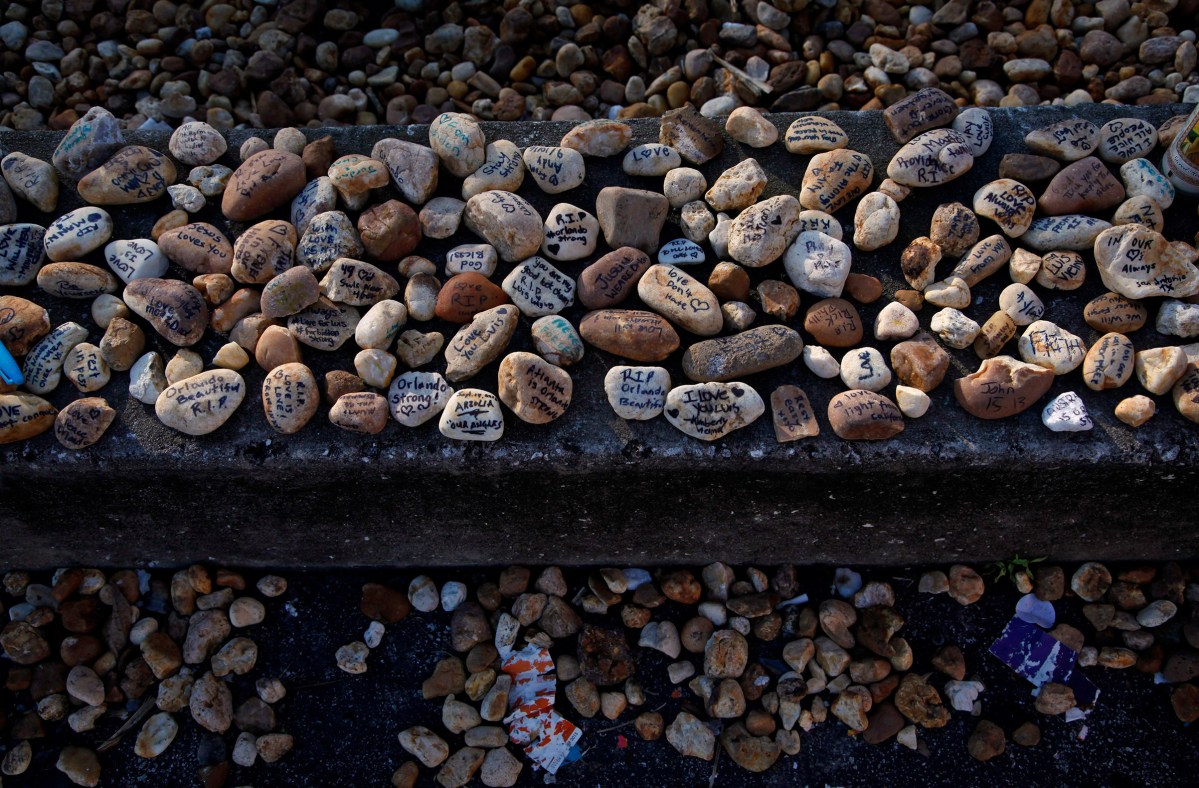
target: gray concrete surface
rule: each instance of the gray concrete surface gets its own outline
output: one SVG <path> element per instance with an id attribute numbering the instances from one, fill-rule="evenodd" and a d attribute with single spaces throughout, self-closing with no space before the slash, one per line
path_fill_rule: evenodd
<path id="1" fill-rule="evenodd" d="M 661 419 L 629 424 L 613 416 L 602 392 L 603 374 L 619 359 L 590 348 L 574 369 L 575 399 L 563 420 L 548 426 L 526 426 L 506 411 L 507 433 L 498 444 L 462 445 L 443 439 L 433 422 L 413 431 L 392 424 L 376 438 L 349 434 L 329 424 L 325 406 L 300 434 L 282 437 L 268 428 L 255 395 L 264 374 L 254 366 L 245 371 L 253 395 L 220 431 L 192 439 L 161 426 L 150 408 L 129 398 L 120 372 L 102 393 L 118 411 L 118 419 L 98 446 L 76 454 L 62 449 L 51 435 L 0 448 L 0 566 L 51 566 L 72 563 L 180 563 L 209 557 L 230 564 L 308 566 L 541 563 L 780 561 L 874 564 L 994 559 L 1016 553 L 1071 558 L 1169 558 L 1199 553 L 1190 500 L 1198 475 L 1199 427 L 1181 418 L 1163 396 L 1156 419 L 1135 432 L 1115 419 L 1111 409 L 1138 386 L 1098 394 L 1085 389 L 1077 372 L 1056 381 L 1050 395 L 1071 389 L 1082 393 L 1097 427 L 1087 434 L 1053 434 L 1042 427 L 1038 407 L 1001 423 L 977 421 L 955 405 L 949 381 L 978 367 L 973 351 L 952 351 L 953 367 L 924 419 L 910 420 L 900 438 L 880 443 L 846 443 L 832 435 L 823 411 L 840 382 L 818 380 L 800 363 L 746 379 L 766 398 L 776 385 L 795 382 L 809 392 L 823 427 L 819 438 L 777 445 L 769 417 L 712 445 L 688 438 Z M 1023 133 L 1069 115 L 1100 121 L 1133 114 L 1157 123 L 1187 107 L 993 108 L 996 143 L 959 181 L 904 200 L 900 238 L 879 252 L 854 254 L 854 269 L 880 277 L 885 298 L 860 310 L 867 325 L 903 282 L 898 255 L 910 239 L 923 234 L 938 203 L 969 199 L 977 188 L 995 177 L 1003 153 L 1023 151 Z M 798 192 L 808 157 L 789 155 L 781 144 L 756 152 L 728 140 L 723 156 L 701 167 L 710 180 L 739 159 L 755 155 L 771 175 L 766 195 Z M 600 187 L 634 181 L 643 188 L 660 189 L 661 178 L 628 178 L 616 158 L 590 161 L 584 186 L 560 196 L 545 195 L 529 182 L 520 190 L 543 214 L 561 200 L 590 209 Z M 885 130 L 880 113 L 830 113 L 881 172 L 898 146 Z M 1099 336 L 1081 321 L 1082 305 L 1103 290 L 1093 266 L 1083 288 L 1046 299 L 1048 317 L 1093 342 Z M 339 153 L 366 152 L 385 135 L 427 141 L 426 126 L 333 129 Z M 488 138 L 555 144 L 571 123 L 483 124 Z M 113 209 L 119 237 L 140 237 L 169 206 L 164 199 L 151 207 Z M 0 147 L 48 158 L 60 135 L 47 132 L 0 135 Z M 25 295 L 49 306 L 53 323 L 77 319 L 100 337 L 83 304 L 57 300 L 32 289 Z M 1194 199 L 1180 198 L 1167 213 L 1169 237 L 1191 240 L 1197 227 Z M 1002 272 L 974 290 L 984 301 L 967 311 L 981 323 L 990 313 L 1007 278 Z M 313 370 L 352 369 L 352 342 L 337 353 L 305 353 Z M 441 265 L 446 249 L 474 238 L 465 229 L 448 241 L 426 242 L 419 251 Z M 1137 348 L 1175 343 L 1149 327 L 1132 336 Z M 657 140 L 656 120 L 633 121 L 635 143 Z M 134 133 L 129 139 L 166 150 L 166 134 Z M 50 398 L 59 408 L 79 395 L 66 382 Z M 209 359 L 224 339 L 209 331 L 198 350 Z M 468 384 L 495 391 L 494 364 Z M 250 132 L 232 132 L 225 162 L 234 166 L 238 145 Z M 785 277 L 778 264 L 752 272 L 755 280 Z M 199 218 L 238 232 L 211 207 Z M 663 231 L 663 240 L 682 236 L 674 214 Z M 530 347 L 524 320 L 510 348 Z M 665 363 L 677 381 L 683 380 L 678 352 Z M 439 194 L 456 195 L 458 180 L 445 176 Z M 76 207 L 78 197 L 64 190 L 59 212 Z M 837 215 L 852 232 L 853 205 Z M 775 115 L 772 121 L 784 130 L 795 115 Z M 53 217 L 30 211 L 22 220 L 49 222 Z M 561 266 L 575 276 L 588 260 Z M 169 353 L 171 348 L 155 335 L 150 346 Z M 577 305 L 564 314 L 576 321 L 585 311 Z M 712 263 L 693 269 L 705 279 Z"/>

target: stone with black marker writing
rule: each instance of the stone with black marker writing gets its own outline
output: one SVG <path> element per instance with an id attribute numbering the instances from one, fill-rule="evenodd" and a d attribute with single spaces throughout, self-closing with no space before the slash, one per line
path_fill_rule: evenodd
<path id="1" fill-rule="evenodd" d="M 604 387 L 608 402 L 617 416 L 623 419 L 643 421 L 652 419 L 662 413 L 665 407 L 667 394 L 671 389 L 671 378 L 668 370 L 662 367 L 616 365 L 610 368 L 605 376 Z"/>
<path id="2" fill-rule="evenodd" d="M 194 436 L 209 434 L 227 422 L 245 398 L 245 382 L 240 374 L 233 370 L 213 369 L 185 379 L 164 389 L 155 402 L 155 413 L 163 424 L 182 433 Z"/>
<path id="3" fill-rule="evenodd" d="M 504 430 L 504 421 L 498 398 L 492 393 L 480 389 L 469 388 L 454 391 L 441 414 L 439 422 L 439 430 L 443 436 L 456 440 L 473 441 L 496 441 L 502 437 Z"/>
<path id="4" fill-rule="evenodd" d="M 388 399 L 392 417 L 403 426 L 413 428 L 420 426 L 443 411 L 454 391 L 440 373 L 411 371 L 400 374 L 393 379 L 389 390 Z"/>
<path id="5" fill-rule="evenodd" d="M 709 382 L 675 387 L 668 393 L 664 413 L 667 421 L 685 434 L 701 440 L 712 441 L 723 437 L 756 421 L 765 411 L 765 406 L 759 394 L 749 385 L 739 382 Z"/>

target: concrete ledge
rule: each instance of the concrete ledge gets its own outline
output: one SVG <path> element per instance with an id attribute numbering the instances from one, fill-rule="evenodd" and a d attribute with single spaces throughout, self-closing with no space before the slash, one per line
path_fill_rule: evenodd
<path id="1" fill-rule="evenodd" d="M 1073 389 L 1083 394 L 1097 428 L 1079 435 L 1050 434 L 1040 423 L 1039 407 L 1001 423 L 980 422 L 957 408 L 948 379 L 933 395 L 932 409 L 897 439 L 877 444 L 842 442 L 828 428 L 824 407 L 841 383 L 816 379 L 800 363 L 746 379 L 766 398 L 776 385 L 795 382 L 809 392 L 823 429 L 819 438 L 777 445 L 769 417 L 710 446 L 684 436 L 663 420 L 628 424 L 613 415 L 602 393 L 603 374 L 617 359 L 589 347 L 581 365 L 571 368 L 576 396 L 564 419 L 547 427 L 532 427 L 506 413 L 507 433 L 496 445 L 459 445 L 442 438 L 433 422 L 412 431 L 393 424 L 376 438 L 347 434 L 327 422 L 325 406 L 298 436 L 279 436 L 266 425 L 256 396 L 264 374 L 254 365 L 244 371 L 253 395 L 224 427 L 206 438 L 187 438 L 159 424 L 151 408 L 128 398 L 123 372 L 101 392 L 118 411 L 118 420 L 97 447 L 68 453 L 49 435 L 0 449 L 0 566 L 169 564 L 212 558 L 228 564 L 308 566 L 545 563 L 583 564 L 706 561 L 888 564 L 995 559 L 1017 553 L 1068 559 L 1159 559 L 1199 554 L 1191 497 L 1199 476 L 1199 427 L 1182 419 L 1165 396 L 1153 421 L 1135 432 L 1112 416 L 1115 403 L 1138 387 L 1099 393 L 1086 390 L 1076 372 L 1056 381 L 1050 395 Z M 995 175 L 1003 153 L 1023 150 L 1022 134 L 1071 114 L 1097 121 L 1133 115 L 1158 123 L 1189 108 L 1092 105 L 1075 108 L 993 109 L 997 141 L 967 175 L 946 187 L 914 194 L 902 203 L 903 225 L 898 241 L 876 253 L 854 253 L 854 269 L 880 277 L 887 296 L 860 311 L 868 324 L 903 282 L 897 256 L 911 238 L 925 234 L 936 205 L 969 197 Z M 765 196 L 798 191 L 807 160 L 777 146 L 757 152 L 729 141 L 723 156 L 701 167 L 710 180 L 741 158 L 755 155 L 772 176 Z M 590 208 L 600 187 L 629 181 L 616 158 L 589 161 L 585 185 L 564 195 L 547 196 L 528 183 L 521 191 L 544 215 L 559 200 Z M 897 148 L 878 113 L 829 113 L 881 170 Z M 1047 299 L 1047 316 L 1093 342 L 1099 336 L 1081 322 L 1082 305 L 1103 290 L 1093 267 L 1085 287 Z M 338 153 L 366 152 L 386 135 L 426 142 L 426 126 L 334 128 Z M 557 142 L 571 123 L 487 124 L 487 139 L 507 137 L 520 145 Z M 111 210 L 121 238 L 143 236 L 168 203 Z M 31 297 L 49 307 L 53 324 L 75 319 L 99 337 L 85 302 L 57 301 L 30 287 Z M 7 133 L 0 146 L 48 159 L 60 134 Z M 1166 214 L 1170 238 L 1191 239 L 1197 227 L 1194 199 L 1180 198 Z M 332 354 L 309 351 L 305 359 L 319 376 L 333 368 L 352 369 L 353 349 Z M 975 289 L 985 303 L 967 311 L 982 322 L 1008 279 L 1002 272 Z M 468 240 L 465 229 L 449 241 L 426 242 L 420 251 L 440 265 L 448 248 Z M 953 351 L 953 379 L 978 367 L 972 350 Z M 1132 336 L 1138 348 L 1177 343 L 1149 327 Z M 632 120 L 636 143 L 657 140 L 657 122 Z M 166 150 L 166 134 L 132 133 L 128 139 Z M 234 167 L 237 147 L 253 131 L 232 132 L 225 162 Z M 468 384 L 496 391 L 494 364 Z M 66 382 L 49 398 L 60 408 L 78 395 Z M 210 331 L 197 350 L 210 359 L 223 340 Z M 754 280 L 784 276 L 778 264 L 751 273 Z M 197 218 L 237 232 L 211 208 Z M 523 321 L 511 348 L 528 347 L 528 321 Z M 147 330 L 150 347 L 170 354 L 174 349 Z M 666 364 L 676 381 L 684 380 L 677 353 Z M 76 195 L 63 193 L 59 213 L 78 206 Z M 458 180 L 446 177 L 440 193 L 457 196 Z M 796 115 L 774 115 L 771 120 L 783 131 Z M 668 221 L 662 240 L 681 236 L 676 223 Z M 47 223 L 52 217 L 31 212 L 21 220 Z M 636 185 L 660 189 L 661 179 L 643 178 Z M 565 313 L 575 322 L 585 310 L 577 306 Z M 851 226 L 853 206 L 837 215 Z M 574 276 L 583 262 L 563 265 Z"/>

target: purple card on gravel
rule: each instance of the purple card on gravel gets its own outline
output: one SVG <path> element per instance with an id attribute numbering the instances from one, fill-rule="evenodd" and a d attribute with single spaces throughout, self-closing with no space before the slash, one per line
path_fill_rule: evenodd
<path id="1" fill-rule="evenodd" d="M 1099 689 L 1079 671 L 1075 670 L 1078 653 L 1033 624 L 1014 617 L 1007 625 L 1001 635 L 991 646 L 989 652 L 1038 687 L 1050 682 L 1064 684 L 1073 690 L 1078 707 L 1084 709 L 1093 706 L 1099 695 Z"/>

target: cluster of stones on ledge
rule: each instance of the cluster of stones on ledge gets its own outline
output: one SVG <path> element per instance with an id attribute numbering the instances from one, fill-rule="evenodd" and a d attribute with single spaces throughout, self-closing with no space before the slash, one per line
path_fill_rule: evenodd
<path id="1" fill-rule="evenodd" d="M 689 101 L 710 117 L 722 117 L 740 105 L 778 110 L 881 109 L 925 87 L 941 87 L 962 104 L 1014 106 L 1101 101 L 1154 103 L 1196 99 L 1195 0 L 1102 1 L 1036 0 L 1018 4 L 968 0 L 770 0 L 660 0 L 638 5 L 622 0 L 520 0 L 503 4 L 468 0 L 445 4 L 408 0 L 348 7 L 323 0 L 131 3 L 126 0 L 12 0 L 0 20 L 0 122 L 18 129 L 66 128 L 91 106 L 106 106 L 130 128 L 204 120 L 216 127 L 427 123 L 443 111 L 470 112 L 485 120 L 653 117 Z"/>
<path id="2" fill-rule="evenodd" d="M 0 731 L 7 740 L 0 766 L 3 776 L 20 776 L 29 769 L 37 751 L 70 742 L 59 751 L 55 766 L 77 786 L 101 785 L 101 753 L 114 746 L 129 746 L 140 759 L 159 758 L 172 744 L 189 716 L 203 731 L 198 741 L 199 783 L 222 786 L 231 768 L 225 753 L 236 729 L 231 761 L 243 767 L 278 761 L 293 748 L 293 735 L 279 731 L 274 705 L 287 694 L 278 677 L 257 677 L 251 696 L 235 700 L 234 677 L 252 676 L 260 653 L 253 629 L 267 619 L 267 604 L 287 591 L 285 578 L 264 574 L 251 589 L 240 572 L 195 565 L 170 575 L 129 570 L 59 569 L 41 583 L 30 572 L 10 571 L 4 575 L 0 611 L 8 621 L 0 631 L 0 653 L 12 663 L 6 668 L 3 685 L 13 704 L 0 708 Z"/>
<path id="3" fill-rule="evenodd" d="M 429 768 L 443 787 L 458 788 L 477 776 L 485 786 L 513 786 L 524 764 L 506 748 L 510 737 L 501 725 L 509 711 L 513 676 L 503 668 L 505 657 L 529 643 L 552 651 L 555 677 L 571 719 L 603 717 L 615 724 L 584 735 L 599 736 L 631 725 L 646 742 L 664 737 L 682 756 L 713 760 L 718 745 L 743 769 L 760 773 L 801 748 L 801 733 L 834 719 L 875 747 L 893 740 L 928 754 L 920 736 L 949 724 L 955 712 L 981 717 L 987 704 L 987 686 L 956 644 L 943 645 L 917 667 L 892 586 L 840 568 L 827 598 L 805 599 L 796 567 L 782 565 L 771 574 L 751 566 L 738 571 L 718 561 L 698 571 L 601 568 L 573 593 L 560 569 L 548 566 L 535 577 L 528 568 L 512 565 L 471 592 L 466 584 L 452 579 L 439 588 L 426 574 L 413 578 L 406 591 L 374 583 L 362 586 L 361 611 L 377 625 L 395 626 L 412 612 L 452 612 L 448 644 L 456 654 L 439 660 L 421 689 L 425 700 L 443 699 L 440 723 L 399 731 L 400 747 L 415 759 L 395 770 L 393 785 L 410 786 Z M 1134 668 L 1172 685 L 1171 704 L 1180 722 L 1199 719 L 1199 625 L 1184 612 L 1199 603 L 1199 583 L 1178 564 L 1132 567 L 1114 576 L 1103 564 L 1085 563 L 1069 577 L 1061 566 L 1033 564 L 1010 577 L 1020 592 L 1057 606 L 1080 605 L 1093 631 L 1088 635 L 1066 623 L 1053 624 L 1049 634 L 1078 653 L 1079 667 Z M 958 565 L 924 574 L 917 584 L 921 594 L 944 594 L 964 607 L 981 599 L 986 583 L 971 567 Z M 1008 738 L 1000 725 L 980 718 L 966 745 L 971 756 L 986 761 L 1003 753 Z M 1060 718 L 1077 705 L 1072 689 L 1050 682 L 1021 711 Z M 658 707 L 649 710 L 644 688 L 652 671 L 664 671 L 683 703 L 669 724 Z M 340 668 L 355 675 L 368 671 L 370 628 L 362 640 L 340 647 L 335 657 Z M 1011 739 L 1021 746 L 1036 746 L 1042 734 L 1031 718 L 1011 730 Z"/>
<path id="4" fill-rule="evenodd" d="M 335 155 L 330 137 L 310 142 L 295 128 L 246 142 L 236 172 L 212 163 L 226 150 L 222 135 L 204 123 L 186 124 L 170 137 L 170 155 L 193 168 L 182 185 L 171 157 L 141 146 L 124 146 L 113 116 L 96 108 L 72 127 L 49 163 L 13 152 L 0 163 L 6 185 L 0 195 L 0 285 L 37 285 L 57 297 L 94 299 L 92 314 L 104 334 L 97 346 L 81 324 L 52 325 L 46 309 L 18 296 L 0 295 L 0 337 L 24 363 L 26 393 L 0 394 L 0 443 L 24 439 L 54 427 L 60 443 L 75 450 L 95 443 L 116 417 L 101 396 L 78 399 L 59 414 L 42 396 L 66 378 L 83 395 L 101 391 L 115 372 L 129 371 L 129 391 L 176 431 L 199 436 L 218 429 L 247 398 L 240 370 L 253 359 L 268 373 L 260 393 L 266 421 L 281 434 L 296 433 L 317 413 L 321 392 L 301 350 L 335 351 L 354 338 L 356 373 L 333 371 L 324 380 L 330 422 L 349 431 L 376 435 L 391 419 L 410 429 L 435 418 L 448 439 L 491 441 L 504 434 L 503 405 L 524 422 L 544 425 L 565 415 L 574 394 L 569 367 L 582 359 L 585 343 L 632 362 L 609 369 L 603 387 L 614 412 L 628 421 L 663 417 L 690 437 L 715 441 L 766 413 L 766 401 L 744 378 L 802 360 L 811 374 L 844 382 L 825 410 L 834 434 L 846 440 L 887 440 L 926 412 L 949 367 L 949 348 L 973 348 L 982 365 L 953 384 L 958 404 L 979 419 L 1009 418 L 1035 405 L 1058 377 L 1079 369 L 1089 389 L 1119 388 L 1135 376 L 1148 395 L 1170 395 L 1182 416 L 1199 422 L 1199 344 L 1136 349 L 1126 335 L 1148 320 L 1144 298 L 1162 298 L 1156 330 L 1187 339 L 1199 335 L 1199 252 L 1163 235 L 1162 209 L 1174 201 L 1174 188 L 1146 157 L 1181 127 L 1177 116 L 1158 129 L 1135 117 L 1096 125 L 1072 118 L 1029 133 L 1025 141 L 1036 154 L 1009 154 L 971 202 L 940 205 L 928 232 L 898 254 L 898 266 L 909 285 L 879 312 L 872 331 L 877 342 L 895 342 L 887 358 L 869 343 L 858 308 L 883 296 L 878 278 L 852 272 L 852 251 L 834 214 L 857 200 L 852 243 L 871 252 L 897 239 L 903 199 L 913 190 L 950 184 L 987 153 L 994 132 L 985 109 L 960 110 L 948 95 L 931 87 L 887 109 L 884 121 L 901 146 L 874 191 L 875 166 L 833 121 L 813 115 L 797 119 L 783 134 L 754 108 L 737 109 L 722 127 L 689 106 L 662 118 L 659 143 L 632 147 L 628 124 L 599 120 L 577 125 L 555 146 L 518 147 L 503 138 L 487 143 L 480 126 L 465 114 L 441 114 L 429 128 L 430 147 L 395 139 L 380 140 L 370 154 Z M 663 193 L 622 186 L 604 187 L 591 207 L 559 202 L 545 219 L 515 191 L 528 178 L 546 194 L 566 194 L 584 181 L 587 156 L 620 156 L 630 177 L 663 176 Z M 724 133 L 752 149 L 778 144 L 808 160 L 800 192 L 761 199 L 768 176 L 752 156 L 726 170 L 710 185 L 696 168 L 723 150 Z M 1087 304 L 1081 319 L 1104 335 L 1088 349 L 1079 327 L 1049 322 L 1042 296 L 1080 287 L 1089 267 L 1081 252 L 1091 249 L 1107 293 Z M 768 397 L 777 439 L 784 443 L 819 434 L 816 410 L 801 387 L 784 384 Z M 168 195 L 177 208 L 156 222 L 152 239 L 109 240 L 115 228 L 103 205 L 151 202 Z M 43 226 L 16 223 L 12 193 L 48 213 L 56 205 L 60 174 L 90 204 Z M 1093 427 L 1081 396 L 1066 391 L 1045 406 L 1042 421 L 1053 431 L 1080 431 Z M 215 225 L 191 222 L 189 213 L 219 194 L 226 219 L 250 223 L 290 204 L 290 222 L 270 218 L 251 224 L 231 243 Z M 424 237 L 450 238 L 462 224 L 486 243 L 463 244 L 448 252 L 442 283 L 432 262 L 414 254 Z M 969 316 L 972 287 L 1005 269 L 1012 280 L 981 325 Z M 1121 401 L 1114 414 L 1136 428 L 1154 415 L 1155 400 L 1140 393 Z M 791 282 L 767 278 L 751 294 L 762 313 L 779 322 L 756 326 L 747 270 L 778 264 Z M 661 361 L 684 345 L 677 328 L 698 339 L 685 347 L 681 365 L 691 383 L 674 385 Z M 180 350 L 169 361 L 150 351 L 136 315 Z M 191 350 L 209 328 L 230 338 L 210 363 Z M 459 385 L 498 359 L 498 393 Z M 462 180 L 462 198 L 431 197 L 443 170 Z M 455 337 L 404 327 L 435 318 L 462 325 Z M 558 266 L 593 257 L 600 235 L 612 249 L 573 277 Z M 508 349 L 520 319 L 531 320 L 532 349 Z M 787 324 L 798 319 L 801 290 L 818 297 L 801 320 L 814 345 Z M 684 236 L 660 247 L 660 233 L 673 206 Z M 575 326 L 559 313 L 577 299 L 592 310 Z M 710 258 L 718 260 L 705 282 L 686 271 Z M 195 276 L 191 283 L 166 277 L 170 262 Z M 109 270 L 78 261 L 102 248 Z M 939 308 L 922 331 L 919 315 L 926 303 Z M 375 264 L 397 262 L 404 287 L 397 278 Z M 424 371 L 444 350 L 445 372 Z M 492 281 L 500 262 L 513 265 L 498 285 Z M 647 310 L 620 308 L 635 293 Z M 1039 197 L 1022 182 L 1048 181 Z M 985 221 L 1001 231 L 978 240 Z M 1003 353 L 1014 340 L 1021 359 Z"/>

